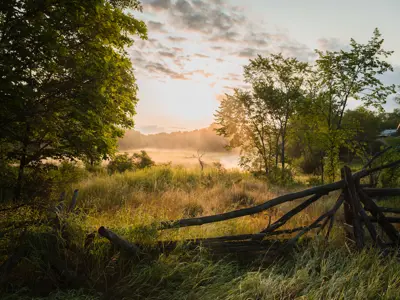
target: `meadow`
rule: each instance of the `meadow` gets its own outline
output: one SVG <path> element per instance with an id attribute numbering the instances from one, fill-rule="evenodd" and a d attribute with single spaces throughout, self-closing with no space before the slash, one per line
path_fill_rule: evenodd
<path id="1" fill-rule="evenodd" d="M 295 183 L 285 187 L 275 186 L 242 171 L 208 168 L 201 172 L 199 168 L 156 166 L 146 169 L 110 175 L 100 170 L 91 174 L 79 170 L 76 176 L 79 180 L 68 185 L 66 199 L 70 199 L 73 189 L 79 189 L 77 213 L 60 218 L 67 228 L 68 237 L 55 234 L 47 222 L 52 219 L 47 210 L 23 207 L 11 213 L 2 211 L 2 228 L 7 228 L 1 235 L 1 259 L 5 258 L 7 250 L 16 246 L 21 231 L 17 225 L 21 222 L 33 222 L 27 228 L 28 234 L 29 256 L 18 265 L 8 280 L 7 291 L 1 299 L 379 299 L 396 299 L 400 293 L 400 268 L 396 256 L 382 257 L 375 249 L 365 250 L 361 253 L 354 252 L 344 238 L 344 232 L 339 225 L 335 227 L 328 242 L 314 231 L 309 236 L 315 237 L 312 242 L 300 245 L 296 251 L 268 265 L 244 265 L 237 261 L 229 259 L 214 260 L 205 248 L 189 250 L 182 244 L 169 255 L 159 254 L 150 258 L 138 260 L 115 251 L 107 240 L 96 236 L 89 249 L 85 248 L 85 237 L 103 225 L 131 242 L 148 245 L 150 250 L 155 241 L 219 236 L 230 234 L 254 233 L 266 227 L 270 217 L 273 222 L 297 203 L 286 204 L 260 214 L 197 227 L 157 231 L 156 226 L 161 221 L 219 213 L 257 204 L 287 192 L 304 188 L 304 183 Z M 287 223 L 284 228 L 291 228 L 308 224 L 332 205 L 338 195 L 332 194 L 308 207 L 306 211 Z M 68 280 L 51 268 L 54 256 L 73 273 L 75 279 Z M 54 190 L 53 203 L 57 203 L 58 190 Z M 65 246 L 67 238 L 73 246 Z M 342 215 L 341 211 L 336 221 L 340 222 Z"/>

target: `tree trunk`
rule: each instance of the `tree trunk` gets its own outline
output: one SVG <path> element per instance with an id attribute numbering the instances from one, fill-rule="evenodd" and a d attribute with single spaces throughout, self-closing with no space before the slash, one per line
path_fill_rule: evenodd
<path id="1" fill-rule="evenodd" d="M 321 176 L 321 184 L 324 184 L 324 170 L 325 172 L 324 167 L 324 152 L 322 151 L 320 151 L 320 160 Z"/>
<path id="2" fill-rule="evenodd" d="M 18 176 L 15 188 L 14 197 L 16 201 L 20 201 L 24 178 L 24 171 L 26 164 L 26 147 L 24 147 L 23 152 L 23 154 L 20 160 L 19 170 L 18 172 Z"/>
<path id="3" fill-rule="evenodd" d="M 284 170 L 285 172 L 285 132 L 282 133 L 282 137 L 281 154 L 281 164 L 282 168 L 281 179 L 284 180 L 285 175 Z"/>

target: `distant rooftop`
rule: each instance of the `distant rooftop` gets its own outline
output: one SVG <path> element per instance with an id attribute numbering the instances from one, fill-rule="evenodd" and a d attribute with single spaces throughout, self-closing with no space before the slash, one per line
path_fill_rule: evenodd
<path id="1" fill-rule="evenodd" d="M 397 130 L 395 129 L 385 129 L 387 130 L 383 130 L 380 134 L 379 136 L 382 137 L 386 137 L 393 136 L 397 135 Z"/>

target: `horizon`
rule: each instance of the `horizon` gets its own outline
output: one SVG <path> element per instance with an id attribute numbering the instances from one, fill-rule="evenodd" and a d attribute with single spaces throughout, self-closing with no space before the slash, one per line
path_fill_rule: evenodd
<path id="1" fill-rule="evenodd" d="M 293 56 L 304 61 L 312 61 L 315 57 L 314 49 L 327 50 L 337 50 L 346 48 L 352 38 L 361 43 L 366 43 L 376 27 L 380 30 L 384 39 L 384 49 L 393 50 L 393 55 L 387 60 L 394 66 L 394 72 L 388 72 L 382 76 L 382 81 L 387 84 L 394 84 L 400 82 L 400 41 L 397 37 L 397 29 L 400 25 L 395 12 L 400 10 L 400 2 L 392 0 L 379 2 L 355 0 L 349 3 L 342 0 L 331 3 L 313 0 L 306 3 L 283 1 L 278 2 L 257 0 L 245 1 L 231 0 L 227 1 L 215 0 L 143 0 L 143 13 L 133 12 L 135 16 L 145 21 L 148 27 L 148 41 L 137 40 L 128 51 L 134 67 L 139 88 L 138 95 L 139 100 L 135 117 L 135 129 L 146 134 L 166 132 L 188 131 L 207 127 L 212 123 L 221 98 L 226 93 L 230 94 L 233 88 L 247 88 L 242 75 L 244 66 L 258 54 L 264 55 L 281 52 L 287 56 Z M 398 106 L 391 98 L 384 106 L 386 111 L 391 111 Z M 348 104 L 350 109 L 360 106 L 360 102 L 352 101 Z"/>

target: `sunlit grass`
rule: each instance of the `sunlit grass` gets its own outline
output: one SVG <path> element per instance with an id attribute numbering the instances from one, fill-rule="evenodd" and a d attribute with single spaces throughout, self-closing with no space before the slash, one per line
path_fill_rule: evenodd
<path id="1" fill-rule="evenodd" d="M 48 285 L 55 276 L 47 261 L 49 254 L 67 260 L 70 269 L 83 268 L 86 278 L 77 289 L 47 288 L 53 291 L 47 299 L 218 299 L 394 299 L 400 294 L 400 265 L 394 256 L 380 257 L 377 251 L 350 252 L 345 244 L 344 233 L 340 226 L 335 227 L 328 244 L 320 235 L 307 245 L 302 244 L 296 253 L 279 259 L 276 263 L 268 266 L 241 266 L 235 262 L 217 261 L 211 258 L 205 249 L 189 251 L 183 245 L 168 255 L 162 255 L 136 262 L 119 256 L 110 259 L 110 242 L 97 236 L 88 253 L 84 248 L 86 234 L 96 231 L 101 225 L 107 227 L 132 243 L 152 244 L 159 240 L 182 240 L 190 238 L 210 237 L 258 232 L 267 226 L 270 218 L 272 223 L 305 199 L 301 199 L 286 203 L 258 214 L 207 225 L 161 231 L 156 229 L 160 221 L 216 214 L 258 204 L 303 187 L 282 188 L 270 185 L 245 173 L 237 171 L 223 171 L 210 168 L 204 171 L 175 167 L 159 166 L 148 169 L 109 176 L 105 174 L 93 176 L 73 186 L 67 196 L 69 200 L 74 188 L 79 188 L 77 214 L 70 214 L 64 221 L 76 252 L 64 248 L 62 238 L 51 235 L 51 228 L 46 225 L 30 227 L 28 238 L 32 256 L 18 266 L 13 277 L 17 284 L 25 285 L 17 293 L 5 295 L 2 299 L 45 299 L 38 297 L 23 297 L 44 281 Z M 334 192 L 311 205 L 284 225 L 282 229 L 308 225 L 320 215 L 331 208 L 339 194 Z M 45 220 L 49 217 L 29 208 L 22 208 L 15 213 L 2 216 L 10 222 L 28 220 Z M 12 231 L 5 234 L 0 241 L 0 262 L 6 258 L 7 249 L 17 244 L 19 231 Z M 384 200 L 378 205 L 395 207 L 400 205 L 394 200 Z M 336 218 L 337 226 L 343 221 L 342 210 L 339 210 Z M 315 230 L 309 234 L 315 236 Z"/>

